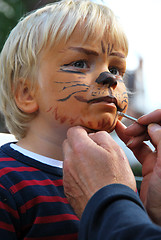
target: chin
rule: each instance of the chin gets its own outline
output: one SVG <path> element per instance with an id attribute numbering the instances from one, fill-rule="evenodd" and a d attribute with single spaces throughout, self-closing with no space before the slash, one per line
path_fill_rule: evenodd
<path id="1" fill-rule="evenodd" d="M 113 131 L 115 128 L 117 122 L 117 118 L 112 119 L 110 118 L 107 122 L 107 118 L 97 121 L 90 123 L 92 122 L 89 122 L 82 127 L 85 127 L 87 130 L 88 128 L 90 133 L 92 130 L 92 132 L 105 131 L 109 133 Z"/>
<path id="2" fill-rule="evenodd" d="M 98 130 L 101 131 L 105 131 L 109 133 L 110 133 L 115 129 L 116 123 L 115 121 L 115 123 L 107 125 L 107 126 L 100 129 Z"/>
<path id="3" fill-rule="evenodd" d="M 111 133 L 115 128 L 116 124 L 113 126 L 112 126 L 109 128 L 104 131 L 107 131 L 109 133 Z"/>

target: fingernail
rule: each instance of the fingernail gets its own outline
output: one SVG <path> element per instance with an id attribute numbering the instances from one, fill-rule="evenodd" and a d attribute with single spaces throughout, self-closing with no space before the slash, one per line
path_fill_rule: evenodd
<path id="1" fill-rule="evenodd" d="M 152 123 L 148 125 L 148 131 L 154 132 L 158 130 L 161 130 L 161 126 L 157 124 L 153 123 Z"/>
<path id="2" fill-rule="evenodd" d="M 133 138 L 129 140 L 126 144 L 127 147 L 133 143 Z"/>

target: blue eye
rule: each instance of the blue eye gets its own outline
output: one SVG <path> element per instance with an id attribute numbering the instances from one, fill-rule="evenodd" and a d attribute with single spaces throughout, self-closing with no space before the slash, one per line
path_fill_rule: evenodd
<path id="1" fill-rule="evenodd" d="M 110 73 L 112 73 L 114 75 L 120 75 L 120 73 L 118 69 L 119 68 L 114 67 L 110 67 L 112 68 L 109 68 Z"/>
<path id="2" fill-rule="evenodd" d="M 74 69 L 72 70 L 76 69 L 74 70 L 81 69 L 88 69 L 89 67 L 88 62 L 85 60 L 77 60 L 79 61 L 74 61 L 70 63 L 66 64 L 63 65 L 63 69 L 64 67 L 68 69 Z"/>
<path id="3" fill-rule="evenodd" d="M 80 61 L 76 61 L 71 64 L 73 66 L 77 68 L 83 68 L 81 69 L 88 68 L 86 61 L 82 60 L 78 60 Z"/>

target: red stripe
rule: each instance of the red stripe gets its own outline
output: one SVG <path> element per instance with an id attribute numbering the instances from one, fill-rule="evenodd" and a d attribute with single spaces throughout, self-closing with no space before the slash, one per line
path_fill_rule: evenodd
<path id="1" fill-rule="evenodd" d="M 24 180 L 16 184 L 11 187 L 10 186 L 10 190 L 14 193 L 15 193 L 24 188 L 28 186 L 32 186 L 36 185 L 43 186 L 51 185 L 58 186 L 63 186 L 63 182 L 62 179 L 60 180 L 51 181 L 50 179 L 45 179 L 47 180 Z"/>
<path id="2" fill-rule="evenodd" d="M 17 211 L 11 208 L 11 207 L 4 203 L 0 202 L 0 209 L 2 209 L 10 213 L 17 219 L 19 219 L 19 216 Z"/>
<path id="3" fill-rule="evenodd" d="M 20 209 L 22 214 L 26 212 L 29 209 L 33 207 L 38 204 L 46 202 L 46 203 L 49 202 L 61 202 L 67 204 L 68 204 L 68 202 L 66 198 L 64 198 L 57 196 L 39 196 L 37 197 L 32 199 L 27 202 L 22 206 L 21 207 Z"/>
<path id="4" fill-rule="evenodd" d="M 15 230 L 12 224 L 8 224 L 1 221 L 0 222 L 0 228 L 11 232 L 15 232 Z"/>
<path id="5" fill-rule="evenodd" d="M 39 237 L 37 238 L 31 237 L 27 238 L 29 237 L 24 238 L 24 240 L 58 240 L 56 239 L 63 240 L 77 240 L 78 238 L 78 233 L 74 233 L 72 234 L 60 235 L 48 237 L 44 236 L 45 237 Z"/>
<path id="6" fill-rule="evenodd" d="M 31 167 L 16 167 L 18 168 L 12 167 L 7 167 L 0 170 L 0 177 L 10 172 L 15 172 L 13 171 L 19 172 L 23 172 L 24 171 L 29 172 L 40 171 L 36 169 Z"/>
<path id="7" fill-rule="evenodd" d="M 2 185 L 0 183 L 0 187 L 6 190 L 6 188 Z"/>
<path id="8" fill-rule="evenodd" d="M 61 222 L 69 220 L 79 220 L 77 216 L 72 214 L 59 214 L 61 215 L 56 215 L 41 217 L 37 217 L 34 222 L 34 224 L 44 224 L 48 223 Z"/>
<path id="9" fill-rule="evenodd" d="M 7 158 L 9 157 L 5 158 L 0 158 L 0 162 L 7 161 L 15 161 L 15 159 L 11 158 Z"/>

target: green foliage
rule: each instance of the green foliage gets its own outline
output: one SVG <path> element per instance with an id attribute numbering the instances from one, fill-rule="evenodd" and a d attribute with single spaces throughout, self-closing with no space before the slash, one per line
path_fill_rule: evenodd
<path id="1" fill-rule="evenodd" d="M 0 50 L 1 50 L 6 39 L 8 35 L 12 28 L 16 25 L 18 21 L 25 12 L 26 10 L 24 4 L 21 0 L 0 0 Z"/>
<path id="2" fill-rule="evenodd" d="M 53 0 L 19 0 L 0 0 L 0 52 L 2 48 L 6 39 L 7 39 L 8 35 L 13 27 L 17 24 L 18 21 L 25 13 L 43 6 L 44 5 L 52 2 L 56 2 Z"/>

